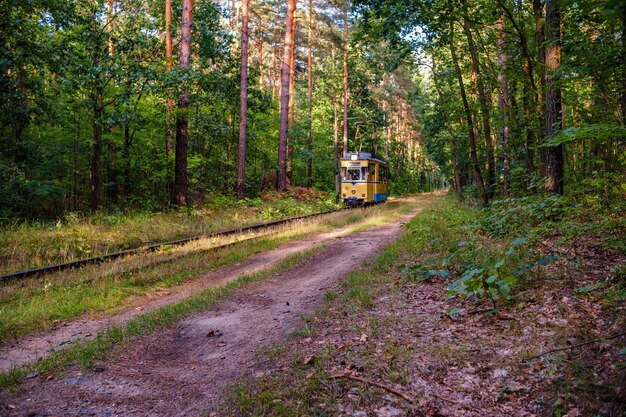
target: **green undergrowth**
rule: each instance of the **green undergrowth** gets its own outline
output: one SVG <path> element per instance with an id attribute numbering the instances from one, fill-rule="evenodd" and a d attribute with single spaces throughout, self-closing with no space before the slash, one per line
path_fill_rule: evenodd
<path id="1" fill-rule="evenodd" d="M 437 200 L 411 220 L 404 235 L 380 254 L 326 293 L 324 307 L 307 319 L 304 327 L 293 333 L 282 354 L 270 359 L 281 372 L 248 379 L 233 388 L 220 415 L 315 416 L 348 415 L 355 410 L 373 410 L 388 401 L 383 398 L 389 393 L 375 387 L 332 376 L 346 369 L 359 371 L 365 379 L 380 381 L 408 392 L 413 377 L 429 364 L 451 363 L 462 368 L 463 361 L 475 357 L 466 348 L 465 342 L 475 349 L 475 336 L 470 343 L 463 339 L 454 343 L 418 347 L 433 350 L 428 363 L 421 363 L 418 368 L 410 368 L 414 346 L 407 342 L 415 328 L 415 317 L 406 314 L 394 315 L 395 303 L 383 301 L 397 292 L 404 292 L 407 285 L 418 292 L 421 281 L 440 285 L 446 294 L 447 306 L 438 316 L 419 318 L 443 326 L 463 312 L 464 318 L 473 317 L 468 312 L 495 312 L 501 309 L 512 315 L 526 303 L 533 303 L 537 284 L 547 277 L 550 267 L 558 258 L 539 249 L 547 237 L 566 238 L 592 232 L 607 247 L 617 240 L 623 220 L 617 212 L 597 210 L 553 197 L 522 199 L 520 208 L 513 200 L 499 202 L 486 209 L 456 203 L 450 198 Z M 584 296 L 598 288 L 581 287 L 573 292 Z M 402 408 L 412 409 L 407 403 L 400 401 Z M 625 268 L 618 266 L 618 274 L 624 275 Z M 508 206 L 518 213 L 506 212 Z M 611 289 L 619 293 L 619 284 Z M 502 366 L 482 362 L 486 366 Z M 500 343 L 486 340 L 481 343 Z M 399 306 L 401 312 L 408 306 Z"/>
<path id="2" fill-rule="evenodd" d="M 164 242 L 276 219 L 331 210 L 338 208 L 327 195 L 318 192 L 303 201 L 274 194 L 267 199 L 246 199 L 240 201 L 222 196 L 216 196 L 211 203 L 203 207 L 175 209 L 163 212 L 121 212 L 92 214 L 70 213 L 54 221 L 14 222 L 0 225 L 0 274 L 116 252 L 160 242 Z"/>
<path id="3" fill-rule="evenodd" d="M 97 335 L 93 340 L 79 342 L 67 349 L 55 352 L 51 356 L 31 365 L 21 368 L 16 368 L 6 373 L 0 374 L 0 389 L 18 389 L 19 384 L 26 375 L 33 373 L 50 374 L 62 371 L 72 365 L 77 365 L 86 369 L 93 367 L 95 363 L 103 358 L 113 350 L 119 349 L 140 337 L 145 336 L 158 329 L 166 327 L 191 314 L 211 307 L 222 298 L 227 296 L 253 282 L 258 281 L 290 268 L 321 250 L 323 246 L 319 246 L 312 249 L 293 255 L 278 263 L 275 267 L 259 273 L 243 276 L 222 286 L 204 290 L 184 300 L 138 316 L 125 325 L 112 327 Z"/>
<path id="4" fill-rule="evenodd" d="M 405 255 L 398 267 L 404 274 L 417 281 L 435 278 L 440 279 L 447 285 L 447 298 L 459 297 L 477 303 L 487 299 L 495 309 L 499 302 L 506 302 L 513 299 L 512 291 L 528 272 L 537 266 L 547 265 L 553 258 L 541 258 L 531 250 L 538 235 L 529 232 L 513 231 L 506 233 L 487 235 L 479 225 L 485 215 L 476 207 L 456 204 L 450 198 L 436 203 L 433 207 L 414 219 L 408 226 L 406 244 L 412 255 Z M 454 314 L 459 311 L 459 307 L 454 307 L 449 313 Z"/>
<path id="5" fill-rule="evenodd" d="M 619 254 L 626 254 L 626 219 L 622 206 L 602 207 L 597 204 L 556 195 L 495 200 L 489 207 L 481 209 L 473 206 L 455 204 L 450 199 L 436 203 L 431 209 L 416 218 L 408 227 L 408 234 L 412 236 L 410 244 L 417 256 L 399 265 L 403 272 L 418 280 L 438 277 L 447 283 L 447 298 L 462 298 L 478 303 L 487 299 L 495 310 L 498 306 L 516 300 L 518 290 L 522 288 L 528 276 L 543 277 L 545 267 L 559 260 L 560 254 L 539 250 L 544 239 L 553 239 L 560 245 L 567 246 L 574 239 L 585 236 L 592 239 L 595 246 Z M 455 307 L 450 314 L 458 313 L 459 309 Z"/>
<path id="6" fill-rule="evenodd" d="M 563 241 L 583 235 L 597 237 L 607 249 L 614 249 L 621 253 L 626 255 L 626 244 L 622 238 L 626 230 L 626 201 L 622 200 L 611 205 L 604 205 L 602 201 L 587 197 L 577 198 L 558 195 L 543 196 L 538 195 L 529 197 L 511 198 L 496 200 L 487 208 L 480 211 L 480 215 L 476 219 L 475 226 L 486 235 L 497 237 L 519 235 L 530 232 L 540 235 L 556 235 L 561 236 Z"/>

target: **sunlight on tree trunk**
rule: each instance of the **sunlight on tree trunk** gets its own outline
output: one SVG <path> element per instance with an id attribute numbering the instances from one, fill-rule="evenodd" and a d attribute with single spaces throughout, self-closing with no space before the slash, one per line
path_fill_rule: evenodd
<path id="1" fill-rule="evenodd" d="M 189 204 L 188 195 L 188 178 L 187 163 L 188 141 L 188 127 L 189 87 L 185 86 L 184 91 L 179 99 L 178 110 L 176 121 L 176 144 L 175 167 L 174 198 L 174 203 L 180 206 L 184 206 Z M 182 22 L 179 65 L 181 69 L 185 71 L 189 70 L 190 62 L 190 55 L 192 20 L 192 0 L 183 0 L 183 7 Z"/>
<path id="2" fill-rule="evenodd" d="M 289 101 L 290 67 L 289 65 L 294 46 L 294 20 L 296 5 L 296 0 L 288 0 L 283 59 L 281 65 L 280 116 L 280 125 L 278 149 L 278 163 L 277 190 L 283 193 L 286 189 L 287 167 L 287 146 L 289 123 Z"/>
<path id="3" fill-rule="evenodd" d="M 173 64 L 173 53 L 172 44 L 171 25 L 172 13 L 171 4 L 172 0 L 165 0 L 165 38 L 166 52 L 165 57 L 166 71 L 171 71 Z M 166 91 L 167 97 L 165 101 L 166 109 L 166 142 L 165 144 L 166 156 L 170 155 L 173 148 L 173 118 L 172 116 L 174 104 L 169 91 Z"/>
<path id="4" fill-rule="evenodd" d="M 308 42 L 307 65 L 307 96 L 308 100 L 307 105 L 308 118 L 307 135 L 307 175 L 307 186 L 312 188 L 313 156 L 312 125 L 313 91 L 313 63 L 312 52 L 313 38 L 312 21 L 314 6 L 313 0 L 309 0 L 308 21 Z"/>
<path id="5" fill-rule="evenodd" d="M 622 49 L 621 53 L 622 59 L 622 98 L 621 102 L 622 112 L 622 122 L 625 127 L 626 125 L 626 5 L 622 4 L 621 12 L 622 22 L 622 30 L 621 37 Z"/>
<path id="6" fill-rule="evenodd" d="M 478 159 L 476 145 L 476 137 L 471 109 L 470 109 L 463 81 L 462 74 L 456 53 L 456 48 L 454 42 L 454 21 L 450 19 L 449 26 L 449 45 L 452 59 L 459 86 L 462 102 L 467 124 L 470 141 L 470 153 L 474 174 L 478 183 L 479 188 L 484 204 L 487 204 L 489 199 L 483 180 Z"/>
<path id="7" fill-rule="evenodd" d="M 237 180 L 237 196 L 241 201 L 245 196 L 245 178 L 246 156 L 247 100 L 248 64 L 248 8 L 249 0 L 242 0 L 242 16 L 241 39 L 241 59 L 240 82 L 240 118 L 239 141 Z"/>
<path id="8" fill-rule="evenodd" d="M 546 61 L 545 82 L 545 103 L 544 124 L 545 140 L 550 141 L 562 128 L 562 113 L 561 90 L 558 73 L 561 57 L 561 47 L 560 10 L 557 4 L 557 0 L 546 0 L 546 38 L 547 48 L 545 56 Z M 563 144 L 553 146 L 545 146 L 544 151 L 544 158 L 543 173 L 546 178 L 545 190 L 549 192 L 563 194 Z"/>
<path id="9" fill-rule="evenodd" d="M 348 30 L 348 10 L 349 4 L 346 2 L 344 10 L 344 19 L 343 42 L 343 83 L 342 81 L 343 89 L 343 157 L 347 156 L 348 150 L 348 75 L 348 49 L 349 45 Z"/>
<path id="10" fill-rule="evenodd" d="M 291 52 L 289 63 L 289 96 L 288 127 L 287 150 L 288 155 L 287 164 L 287 177 L 292 177 L 293 162 L 293 158 L 295 146 L 295 137 L 294 126 L 296 106 L 295 85 L 296 68 L 295 67 L 295 60 L 297 33 L 297 21 L 296 17 L 297 9 L 294 13 L 293 22 L 293 45 Z"/>
<path id="11" fill-rule="evenodd" d="M 339 163 L 339 143 L 338 120 L 338 113 L 337 104 L 334 98 L 333 101 L 333 111 L 334 121 L 333 125 L 334 147 L 334 158 L 335 198 L 335 203 L 338 203 L 340 200 L 340 186 Z"/>
<path id="12" fill-rule="evenodd" d="M 497 44 L 499 53 L 498 58 L 498 73 L 497 77 L 499 82 L 498 99 L 498 103 L 501 119 L 500 138 L 501 146 L 501 158 L 503 181 L 503 194 L 508 195 L 510 191 L 509 177 L 510 173 L 510 163 L 508 153 L 510 128 L 509 121 L 509 96 L 508 92 L 509 88 L 506 75 L 507 65 L 507 53 L 505 48 L 506 40 L 506 34 L 504 20 L 502 16 L 496 25 L 497 35 Z"/>

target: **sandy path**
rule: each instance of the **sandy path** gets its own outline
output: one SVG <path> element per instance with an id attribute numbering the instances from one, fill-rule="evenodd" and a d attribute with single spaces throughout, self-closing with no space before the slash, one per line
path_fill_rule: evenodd
<path id="1" fill-rule="evenodd" d="M 242 378 L 264 371 L 264 366 L 256 352 L 281 340 L 302 324 L 301 315 L 313 312 L 324 298 L 324 293 L 351 270 L 356 269 L 362 261 L 377 254 L 382 248 L 400 235 L 403 224 L 420 210 L 416 210 L 378 228 L 335 239 L 319 252 L 296 267 L 263 281 L 255 283 L 225 299 L 209 310 L 191 316 L 171 328 L 160 330 L 134 343 L 123 352 L 112 356 L 92 372 L 75 370 L 67 373 L 57 380 L 44 381 L 42 377 L 24 381 L 20 395 L 14 397 L 6 393 L 0 393 L 0 414 L 12 416 L 31 415 L 80 416 L 84 415 L 111 416 L 186 416 L 212 410 L 220 403 L 225 388 L 234 384 Z M 223 334 L 217 337 L 206 337 L 212 330 Z"/>
<path id="2" fill-rule="evenodd" d="M 348 234 L 351 226 L 346 226 L 326 233 L 318 234 L 310 238 L 287 243 L 275 249 L 257 254 L 240 263 L 223 267 L 205 274 L 197 279 L 170 288 L 164 293 L 158 293 L 138 298 L 127 308 L 118 314 L 98 317 L 85 316 L 62 324 L 46 332 L 28 335 L 0 344 L 0 372 L 8 372 L 11 368 L 22 366 L 36 361 L 41 358 L 47 357 L 52 351 L 63 349 L 80 340 L 91 340 L 104 328 L 124 324 L 139 315 L 179 301 L 207 288 L 220 286 L 236 279 L 241 276 L 260 272 L 269 269 L 288 257 L 295 254 L 326 243 L 340 237 Z"/>

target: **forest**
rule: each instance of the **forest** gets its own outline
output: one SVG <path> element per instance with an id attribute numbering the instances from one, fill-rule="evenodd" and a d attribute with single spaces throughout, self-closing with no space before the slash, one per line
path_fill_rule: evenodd
<path id="1" fill-rule="evenodd" d="M 286 5 L 278 2 L 252 3 L 244 13 L 240 3 L 138 1 L 44 1 L 29 2 L 9 1 L 2 16 L 2 48 L 1 195 L 3 217 L 55 217 L 69 211 L 149 209 L 204 202 L 218 196 L 235 196 L 241 178 L 240 198 L 258 196 L 265 176 L 277 178 L 280 120 L 281 71 L 286 68 L 286 89 L 289 96 L 282 165 L 293 186 L 310 186 L 331 191 L 334 187 L 334 140 L 349 142 L 350 150 L 374 151 L 393 160 L 398 193 L 430 189 L 443 183 L 442 172 L 422 145 L 417 114 L 409 105 L 419 78 L 403 61 L 390 70 L 381 60 L 382 44 L 366 45 L 355 40 L 356 25 L 347 5 L 315 2 L 300 6 L 293 17 L 295 47 L 288 55 L 283 54 Z M 248 110 L 240 111 L 240 77 L 248 83 L 243 100 Z M 343 79 L 349 73 L 346 96 L 350 102 L 343 102 Z M 241 113 L 246 119 L 243 143 L 240 138 Z"/>
<path id="2" fill-rule="evenodd" d="M 626 401 L 626 2 L 615 0 L 0 0 L 0 414 L 4 415 L 403 416 L 624 416 Z M 343 167 L 359 175 L 341 180 L 338 165 Z"/>
<path id="3" fill-rule="evenodd" d="M 51 218 L 67 213 L 100 210 L 157 209 L 173 205 L 202 204 L 218 196 L 257 197 L 269 183 L 283 191 L 288 184 L 334 191 L 334 159 L 347 151 L 369 151 L 389 160 L 394 194 L 417 192 L 449 185 L 458 195 L 488 203 L 492 198 L 542 193 L 577 194 L 604 203 L 623 198 L 626 103 L 626 12 L 620 0 L 582 1 L 359 0 L 352 4 L 338 0 L 224 2 L 131 0 L 117 1 L 3 1 L 0 138 L 1 218 Z"/>

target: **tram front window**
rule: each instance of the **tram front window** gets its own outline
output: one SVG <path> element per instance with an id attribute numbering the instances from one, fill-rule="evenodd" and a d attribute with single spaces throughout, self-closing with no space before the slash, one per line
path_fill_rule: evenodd
<path id="1" fill-rule="evenodd" d="M 361 171 L 360 167 L 356 167 L 354 168 L 347 168 L 344 172 L 344 180 L 349 181 L 357 181 L 361 180 Z"/>

